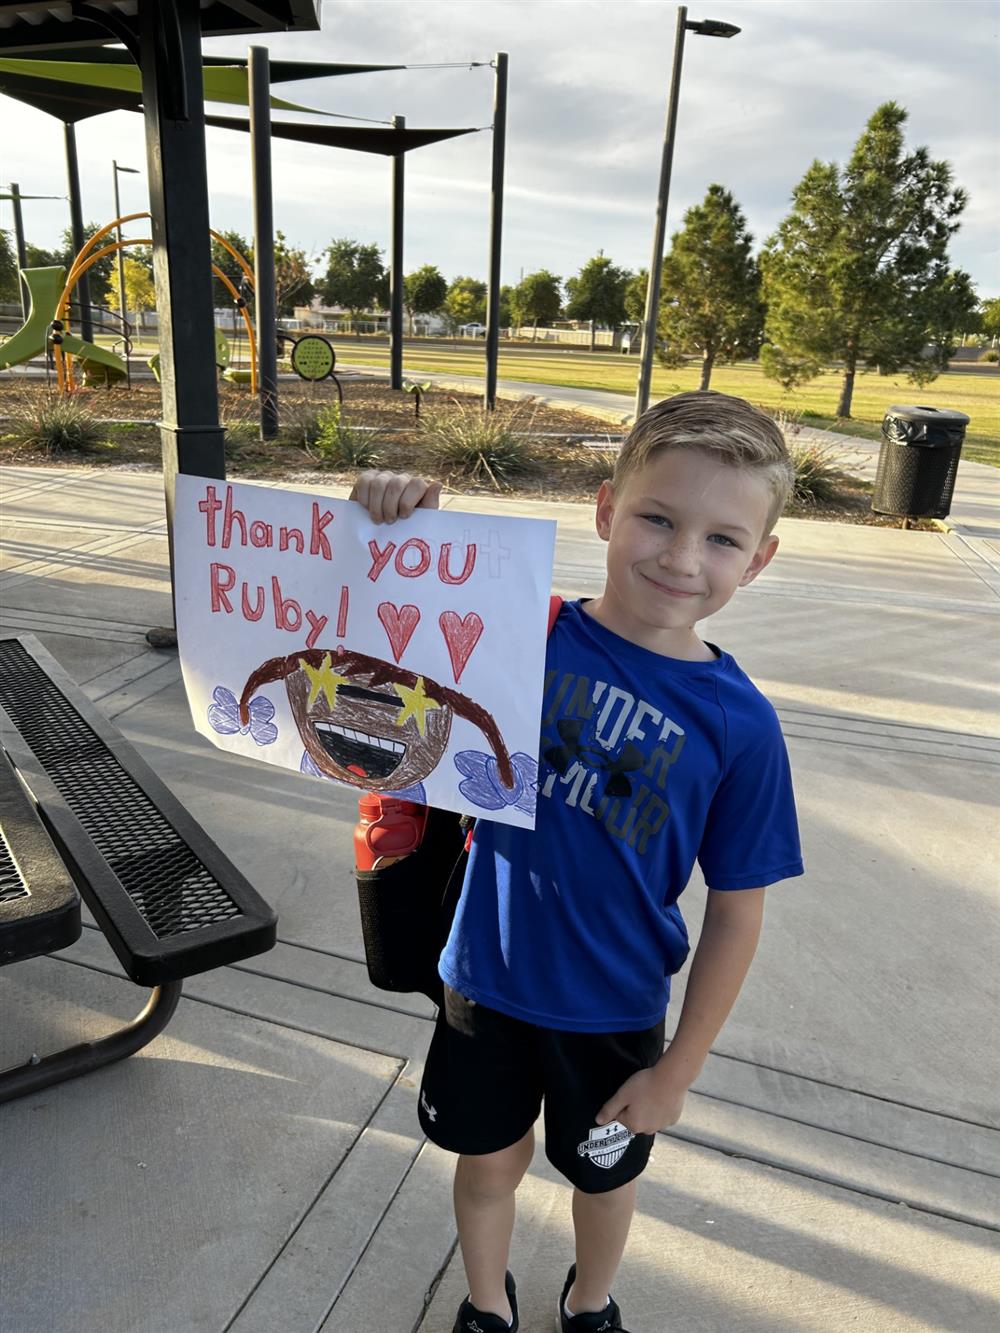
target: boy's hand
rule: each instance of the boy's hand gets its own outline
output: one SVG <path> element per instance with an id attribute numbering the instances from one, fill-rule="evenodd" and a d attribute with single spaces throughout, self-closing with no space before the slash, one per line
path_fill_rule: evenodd
<path id="1" fill-rule="evenodd" d="M 616 1120 L 635 1134 L 654 1134 L 680 1120 L 689 1084 L 671 1077 L 669 1071 L 658 1064 L 655 1068 L 642 1070 L 631 1076 L 603 1106 L 595 1118 L 597 1126 L 604 1125 Z"/>
<path id="2" fill-rule="evenodd" d="M 363 504 L 375 523 L 392 523 L 399 519 L 409 517 L 415 508 L 438 508 L 442 483 L 407 474 L 400 474 L 384 471 L 368 470 L 358 476 L 349 498 Z"/>

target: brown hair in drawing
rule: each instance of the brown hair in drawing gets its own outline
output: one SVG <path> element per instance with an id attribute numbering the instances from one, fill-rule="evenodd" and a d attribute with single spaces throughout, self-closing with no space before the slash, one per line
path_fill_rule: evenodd
<path id="1" fill-rule="evenodd" d="M 322 774 L 367 790 L 403 790 L 423 780 L 437 766 L 447 747 L 454 715 L 466 719 L 480 729 L 493 749 L 501 782 L 510 790 L 516 783 L 508 749 L 492 716 L 472 699 L 433 680 L 388 662 L 339 647 L 329 650 L 314 648 L 267 660 L 248 677 L 239 701 L 239 718 L 244 727 L 249 721 L 249 705 L 258 687 L 273 681 L 283 680 L 297 729 L 309 756 Z"/>

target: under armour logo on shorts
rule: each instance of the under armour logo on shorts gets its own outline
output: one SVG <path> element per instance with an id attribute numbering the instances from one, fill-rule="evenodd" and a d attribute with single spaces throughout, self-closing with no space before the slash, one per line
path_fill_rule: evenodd
<path id="1" fill-rule="evenodd" d="M 604 1169 L 610 1169 L 620 1160 L 635 1135 L 617 1120 L 589 1131 L 588 1140 L 579 1144 L 577 1150 L 579 1156 L 588 1158 L 591 1163 Z"/>

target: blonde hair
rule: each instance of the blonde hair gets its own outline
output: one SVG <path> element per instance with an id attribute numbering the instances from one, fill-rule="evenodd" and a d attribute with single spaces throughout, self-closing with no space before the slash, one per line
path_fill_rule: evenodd
<path id="1" fill-rule="evenodd" d="M 770 416 L 743 399 L 710 390 L 684 392 L 658 402 L 639 417 L 622 446 L 615 464 L 612 483 L 616 489 L 663 450 L 685 449 L 711 454 L 719 462 L 756 473 L 768 484 L 771 499 L 764 536 L 769 534 L 781 513 L 795 483 L 795 471 L 780 428 Z"/>

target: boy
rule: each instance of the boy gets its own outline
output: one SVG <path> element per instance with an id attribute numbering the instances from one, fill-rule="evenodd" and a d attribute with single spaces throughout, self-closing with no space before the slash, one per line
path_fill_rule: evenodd
<path id="1" fill-rule="evenodd" d="M 596 527 L 607 546 L 607 579 L 601 597 L 563 605 L 548 642 L 534 832 L 478 820 L 461 898 L 439 968 L 445 990 L 420 1095 L 420 1120 L 427 1137 L 458 1155 L 453 1200 L 470 1293 L 458 1311 L 453 1333 L 501 1333 L 518 1328 L 516 1286 L 507 1266 L 516 1188 L 532 1158 L 534 1122 L 544 1104 L 547 1157 L 572 1183 L 576 1257 L 557 1303 L 556 1333 L 602 1333 L 624 1327 L 610 1289 L 627 1240 L 637 1185 L 657 1132 L 679 1120 L 685 1098 L 741 988 L 758 941 L 766 885 L 803 873 L 786 751 L 774 710 L 726 653 L 698 637 L 694 625 L 723 606 L 767 566 L 779 545 L 772 531 L 795 477 L 777 424 L 744 401 L 714 392 L 691 392 L 657 403 L 637 421 L 597 499 Z M 704 919 L 674 1039 L 663 1049 L 669 978 L 685 961 L 688 935 L 676 903 L 697 858 L 709 888 Z M 418 505 L 436 508 L 440 487 L 417 478 L 366 472 L 353 491 L 377 521 L 404 518 Z"/>

